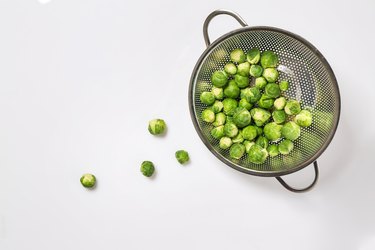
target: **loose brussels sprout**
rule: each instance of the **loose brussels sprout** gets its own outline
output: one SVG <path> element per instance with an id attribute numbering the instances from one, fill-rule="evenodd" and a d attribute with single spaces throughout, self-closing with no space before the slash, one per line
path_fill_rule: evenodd
<path id="1" fill-rule="evenodd" d="M 212 92 L 208 92 L 204 91 L 206 92 L 202 92 L 200 96 L 200 101 L 204 104 L 208 105 L 212 105 L 215 101 L 215 97 Z"/>
<path id="2" fill-rule="evenodd" d="M 239 143 L 235 143 L 230 147 L 230 151 L 229 153 L 231 158 L 238 159 L 239 159 L 244 155 L 245 151 L 245 146 Z"/>
<path id="3" fill-rule="evenodd" d="M 224 72 L 226 71 L 216 71 L 212 74 L 211 79 L 211 81 L 214 86 L 217 87 L 223 87 L 227 84 L 228 80 L 228 75 Z"/>
<path id="4" fill-rule="evenodd" d="M 254 144 L 255 146 L 255 142 L 251 141 L 249 141 L 245 140 L 243 143 L 243 144 L 245 147 L 246 154 L 247 153 L 249 153 L 250 149 Z"/>
<path id="5" fill-rule="evenodd" d="M 236 135 L 233 139 L 232 137 L 232 142 L 235 143 L 242 143 L 244 140 L 242 133 L 242 131 L 239 131 L 237 135 L 237 137 Z"/>
<path id="6" fill-rule="evenodd" d="M 219 142 L 219 147 L 222 149 L 226 149 L 230 147 L 231 147 L 232 143 L 232 142 L 231 138 L 227 137 L 222 137 Z"/>
<path id="7" fill-rule="evenodd" d="M 166 130 L 167 126 L 164 120 L 162 119 L 154 119 L 150 121 L 149 120 L 148 131 L 153 135 L 158 135 L 163 134 Z"/>
<path id="8" fill-rule="evenodd" d="M 275 68 L 278 64 L 278 57 L 274 52 L 270 51 L 264 51 L 261 55 L 260 61 L 263 68 Z"/>
<path id="9" fill-rule="evenodd" d="M 272 83 L 270 83 L 265 86 L 265 94 L 268 96 L 272 98 L 276 98 L 280 96 L 280 89 L 278 84 Z"/>
<path id="10" fill-rule="evenodd" d="M 237 73 L 242 76 L 246 76 L 245 77 L 249 76 L 250 67 L 250 63 L 248 62 L 243 62 L 238 65 L 238 68 Z"/>
<path id="11" fill-rule="evenodd" d="M 250 124 L 251 120 L 251 116 L 249 111 L 248 110 L 244 108 L 239 107 L 234 110 L 233 119 L 233 121 L 236 125 L 237 127 L 242 128 Z"/>
<path id="12" fill-rule="evenodd" d="M 233 124 L 233 117 L 231 116 L 227 116 L 226 119 L 226 123 L 228 123 L 232 122 Z"/>
<path id="13" fill-rule="evenodd" d="M 250 70 L 250 72 L 249 72 L 251 76 L 255 77 L 259 77 L 262 76 L 263 68 L 259 65 L 251 65 Z"/>
<path id="14" fill-rule="evenodd" d="M 177 160 L 180 164 L 184 164 L 188 162 L 189 160 L 189 155 L 187 151 L 183 150 L 179 150 L 175 152 L 175 156 Z"/>
<path id="15" fill-rule="evenodd" d="M 288 81 L 281 81 L 279 84 L 280 89 L 281 91 L 285 91 L 288 90 L 289 86 L 289 85 Z"/>
<path id="16" fill-rule="evenodd" d="M 201 116 L 202 120 L 208 123 L 211 123 L 215 121 L 215 114 L 210 108 L 203 110 Z"/>
<path id="17" fill-rule="evenodd" d="M 296 122 L 291 121 L 289 122 L 288 122 L 283 126 L 281 130 L 282 136 L 286 138 L 287 139 L 292 140 L 292 141 L 297 139 L 300 135 L 300 126 L 295 123 Z"/>
<path id="18" fill-rule="evenodd" d="M 248 86 L 249 86 L 249 78 L 246 76 L 242 76 L 238 74 L 236 74 L 234 78 L 234 80 L 239 88 L 244 88 Z"/>
<path id="19" fill-rule="evenodd" d="M 267 82 L 265 78 L 261 76 L 262 77 L 257 77 L 255 80 L 255 87 L 257 87 L 259 89 L 263 89 L 267 84 Z"/>
<path id="20" fill-rule="evenodd" d="M 272 82 L 276 82 L 276 81 L 278 77 L 278 71 L 274 68 L 265 68 L 263 71 L 263 76 L 267 81 L 271 83 Z"/>
<path id="21" fill-rule="evenodd" d="M 293 149 L 294 146 L 292 141 L 291 141 L 287 139 L 283 140 L 278 146 L 278 149 L 281 154 L 286 155 L 290 153 Z"/>
<path id="22" fill-rule="evenodd" d="M 273 105 L 275 99 L 268 96 L 269 95 L 263 94 L 257 103 L 259 107 L 267 109 L 270 109 Z"/>
<path id="23" fill-rule="evenodd" d="M 273 141 L 277 140 L 281 138 L 281 130 L 283 126 L 282 125 L 278 125 L 276 122 L 272 122 L 265 125 L 263 131 L 266 138 L 272 141 Z"/>
<path id="24" fill-rule="evenodd" d="M 236 136 L 238 133 L 238 129 L 236 125 L 234 123 L 230 122 L 231 123 L 226 123 L 224 126 L 224 134 L 228 137 L 232 138 Z"/>
<path id="25" fill-rule="evenodd" d="M 242 135 L 244 139 L 248 140 L 252 140 L 256 138 L 258 135 L 257 128 L 254 126 L 250 126 L 252 125 L 245 127 L 242 131 Z"/>
<path id="26" fill-rule="evenodd" d="M 234 109 L 237 107 L 238 103 L 235 99 L 229 98 L 227 98 L 222 101 L 223 105 L 223 110 L 226 115 L 231 115 L 229 116 L 233 115 Z"/>
<path id="27" fill-rule="evenodd" d="M 286 98 L 284 97 L 280 97 L 276 99 L 275 98 L 274 105 L 275 109 L 278 110 L 283 110 L 286 104 Z"/>
<path id="28" fill-rule="evenodd" d="M 269 111 L 259 108 L 253 108 L 250 112 L 251 115 L 254 121 L 257 126 L 261 126 L 271 117 L 271 113 Z"/>
<path id="29" fill-rule="evenodd" d="M 84 174 L 80 179 L 81 184 L 86 188 L 93 188 L 95 186 L 96 182 L 96 177 L 94 175 L 90 174 Z"/>
<path id="30" fill-rule="evenodd" d="M 284 123 L 286 119 L 286 112 L 285 114 L 284 110 L 276 110 L 272 112 L 272 117 L 275 123 L 280 124 Z"/>
<path id="31" fill-rule="evenodd" d="M 255 127 L 257 131 L 257 135 L 259 136 L 263 134 L 263 128 L 261 127 L 255 126 Z"/>
<path id="32" fill-rule="evenodd" d="M 155 170 L 154 164 L 150 161 L 143 161 L 141 165 L 141 169 L 140 169 L 143 175 L 147 177 L 151 177 L 153 174 Z"/>
<path id="33" fill-rule="evenodd" d="M 237 63 L 241 63 L 245 62 L 246 58 L 246 56 L 244 52 L 240 49 L 237 49 L 233 50 L 230 54 L 230 60 L 233 62 Z"/>
<path id="34" fill-rule="evenodd" d="M 222 88 L 220 88 L 213 86 L 211 91 L 215 98 L 215 99 L 220 100 L 222 100 L 224 97 L 224 93 Z"/>
<path id="35" fill-rule="evenodd" d="M 268 153 L 270 157 L 274 157 L 278 155 L 279 154 L 278 145 L 274 144 L 270 145 L 267 148 Z"/>
<path id="36" fill-rule="evenodd" d="M 261 164 L 265 162 L 268 156 L 268 153 L 266 149 L 256 144 L 250 147 L 248 154 L 249 158 L 249 161 L 255 164 Z"/>
<path id="37" fill-rule="evenodd" d="M 240 89 L 239 88 L 235 82 L 234 80 L 230 80 L 228 86 L 224 88 L 224 95 L 227 97 L 232 98 L 236 98 L 238 97 L 240 93 Z"/>
<path id="38" fill-rule="evenodd" d="M 286 114 L 291 115 L 297 115 L 301 110 L 300 103 L 298 101 L 294 100 L 291 100 L 287 101 L 287 102 L 285 106 L 285 110 Z"/>
<path id="39" fill-rule="evenodd" d="M 237 72 L 237 68 L 235 64 L 231 63 L 227 63 L 224 67 L 224 71 L 229 75 L 235 75 Z"/>
<path id="40" fill-rule="evenodd" d="M 259 62 L 260 58 L 260 52 L 258 48 L 254 48 L 250 50 L 247 54 L 247 61 L 251 64 L 257 64 Z"/>
<path id="41" fill-rule="evenodd" d="M 212 124 L 216 127 L 220 126 L 225 124 L 226 120 L 226 115 L 224 113 L 220 112 L 221 113 L 217 113 L 215 116 L 215 120 Z"/>
<path id="42" fill-rule="evenodd" d="M 217 127 L 216 127 L 211 130 L 211 133 L 212 137 L 216 138 L 214 139 L 219 139 L 223 137 L 224 135 L 224 125 L 222 125 Z"/>
<path id="43" fill-rule="evenodd" d="M 244 98 L 243 98 L 239 101 L 239 105 L 237 106 L 242 107 L 246 109 L 249 110 L 251 109 L 253 105 L 250 103 Z"/>
<path id="44" fill-rule="evenodd" d="M 261 95 L 260 91 L 259 89 L 255 87 L 250 87 L 252 88 L 246 88 L 241 90 L 241 98 L 245 98 L 249 103 L 255 103 L 260 99 Z"/>
<path id="45" fill-rule="evenodd" d="M 259 136 L 256 141 L 255 144 L 261 146 L 261 147 L 266 149 L 268 146 L 269 141 L 268 140 L 267 138 L 263 136 Z"/>
<path id="46" fill-rule="evenodd" d="M 302 110 L 300 113 L 295 116 L 294 120 L 299 126 L 306 127 L 310 126 L 312 123 L 312 114 L 307 110 Z"/>

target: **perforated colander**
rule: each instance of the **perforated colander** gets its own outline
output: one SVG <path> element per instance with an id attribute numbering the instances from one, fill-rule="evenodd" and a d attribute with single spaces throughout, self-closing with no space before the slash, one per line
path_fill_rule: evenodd
<path id="1" fill-rule="evenodd" d="M 318 176 L 318 166 L 316 160 L 328 146 L 334 135 L 338 124 L 340 112 L 340 95 L 336 79 L 330 66 L 321 53 L 311 44 L 300 36 L 284 30 L 272 27 L 248 27 L 244 20 L 236 13 L 226 10 L 217 10 L 209 15 L 204 24 L 204 36 L 207 48 L 199 59 L 192 73 L 189 91 L 189 103 L 191 115 L 195 128 L 203 142 L 216 157 L 229 166 L 244 173 L 261 176 L 269 176 L 276 177 L 281 184 L 291 191 L 300 192 L 308 190 L 316 183 Z M 289 80 L 290 88 L 284 93 L 288 98 L 300 101 L 302 107 L 311 110 L 313 117 L 313 122 L 311 126 L 301 129 L 301 136 L 294 143 L 294 150 L 288 155 L 279 155 L 273 158 L 268 157 L 265 163 L 261 164 L 251 163 L 246 155 L 237 161 L 229 157 L 229 149 L 225 150 L 219 148 L 219 140 L 213 138 L 210 133 L 213 126 L 204 122 L 201 118 L 201 113 L 207 106 L 200 102 L 200 94 L 204 91 L 210 91 L 212 86 L 210 79 L 213 72 L 217 70 L 222 70 L 224 66 L 229 60 L 229 55 L 232 49 L 240 48 L 246 52 L 253 48 L 258 48 L 262 51 L 267 50 L 273 50 L 279 57 L 279 80 Z M 208 35 L 208 25 L 212 18 L 221 14 L 226 14 L 235 18 L 243 27 L 223 35 L 211 44 Z M 299 170 L 314 162 L 315 179 L 308 187 L 301 189 L 292 188 L 279 177 Z"/>

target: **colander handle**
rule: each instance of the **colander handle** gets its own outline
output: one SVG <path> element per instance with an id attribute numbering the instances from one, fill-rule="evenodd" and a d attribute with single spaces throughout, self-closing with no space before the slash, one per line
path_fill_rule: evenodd
<path id="1" fill-rule="evenodd" d="M 316 183 L 318 179 L 319 173 L 317 160 L 313 163 L 315 172 L 315 177 L 313 181 L 308 187 L 300 189 L 297 189 L 290 186 L 280 177 L 276 177 L 276 178 L 281 184 L 283 186 L 290 191 L 298 193 L 305 192 L 311 189 Z"/>
<path id="2" fill-rule="evenodd" d="M 243 20 L 241 16 L 234 12 L 229 10 L 220 9 L 212 12 L 206 19 L 203 26 L 203 32 L 205 43 L 207 47 L 211 44 L 210 39 L 208 33 L 208 27 L 210 22 L 215 16 L 224 14 L 227 15 L 234 17 L 243 27 L 248 26 L 246 22 Z"/>

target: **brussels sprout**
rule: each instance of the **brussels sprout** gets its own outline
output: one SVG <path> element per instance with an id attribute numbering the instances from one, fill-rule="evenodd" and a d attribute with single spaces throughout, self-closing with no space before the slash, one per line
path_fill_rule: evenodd
<path id="1" fill-rule="evenodd" d="M 215 114 L 210 108 L 203 110 L 201 116 L 202 120 L 206 122 L 211 123 L 215 121 Z"/>
<path id="2" fill-rule="evenodd" d="M 216 87 L 223 87 L 227 84 L 228 80 L 228 75 L 223 71 L 216 71 L 212 74 L 211 79 L 212 84 Z"/>
<path id="3" fill-rule="evenodd" d="M 255 87 L 250 87 L 252 88 L 246 88 L 241 90 L 241 98 L 245 98 L 249 103 L 255 103 L 260 99 L 261 95 L 260 91 L 259 89 Z"/>
<path id="4" fill-rule="evenodd" d="M 261 126 L 271 117 L 271 113 L 269 111 L 259 108 L 253 108 L 250 112 L 251 115 L 254 121 L 257 126 Z"/>
<path id="5" fill-rule="evenodd" d="M 232 142 L 231 138 L 227 137 L 222 137 L 219 142 L 219 146 L 221 149 L 225 149 L 229 148 L 232 144 Z"/>
<path id="6" fill-rule="evenodd" d="M 236 136 L 238 133 L 238 129 L 236 125 L 234 123 L 230 122 L 231 123 L 226 123 L 224 126 L 224 134 L 228 137 L 232 138 Z"/>
<path id="7" fill-rule="evenodd" d="M 240 93 L 240 89 L 239 88 L 235 82 L 234 80 L 230 80 L 228 86 L 224 88 L 224 95 L 227 97 L 233 98 L 237 98 L 238 97 Z"/>
<path id="8" fill-rule="evenodd" d="M 276 98 L 280 96 L 280 89 L 278 84 L 272 83 L 270 83 L 265 86 L 265 94 L 268 96 L 272 98 Z"/>
<path id="9" fill-rule="evenodd" d="M 222 111 L 223 107 L 223 106 L 222 102 L 218 101 L 215 101 L 213 105 L 212 104 L 211 108 L 214 113 L 218 113 Z"/>
<path id="10" fill-rule="evenodd" d="M 278 77 L 278 71 L 274 68 L 265 68 L 263 71 L 263 77 L 269 82 L 276 82 L 276 81 Z"/>
<path id="11" fill-rule="evenodd" d="M 244 98 L 243 98 L 239 101 L 239 105 L 237 106 L 242 107 L 246 109 L 249 110 L 251 109 L 253 105 L 250 103 Z"/>
<path id="12" fill-rule="evenodd" d="M 275 99 L 268 96 L 269 95 L 263 94 L 257 103 L 259 107 L 267 109 L 270 109 L 273 105 Z"/>
<path id="13" fill-rule="evenodd" d="M 254 126 L 249 126 L 245 127 L 242 131 L 242 134 L 243 138 L 247 140 L 251 140 L 255 139 L 258 135 L 257 128 Z"/>
<path id="14" fill-rule="evenodd" d="M 246 56 L 244 52 L 242 52 L 244 51 L 240 49 L 237 49 L 233 50 L 230 54 L 230 60 L 233 62 L 237 63 L 241 63 L 245 62 L 246 58 Z"/>
<path id="15" fill-rule="evenodd" d="M 267 148 L 268 153 L 270 157 L 274 157 L 278 155 L 279 153 L 278 145 L 274 144 L 270 145 Z"/>
<path id="16" fill-rule="evenodd" d="M 81 184 L 86 188 L 93 188 L 95 186 L 96 182 L 96 177 L 94 175 L 90 174 L 84 174 L 80 179 Z"/>
<path id="17" fill-rule="evenodd" d="M 259 136 L 256 141 L 255 144 L 261 146 L 261 147 L 266 149 L 268 146 L 268 142 L 269 142 L 267 138 L 263 136 Z"/>
<path id="18" fill-rule="evenodd" d="M 297 139 L 300 135 L 300 126 L 295 123 L 296 122 L 291 121 L 289 122 L 288 122 L 283 126 L 281 130 L 282 136 L 286 138 L 287 139 L 292 140 L 292 141 Z"/>
<path id="19" fill-rule="evenodd" d="M 141 169 L 140 169 L 143 175 L 147 177 L 151 177 L 153 174 L 155 170 L 154 164 L 150 161 L 143 161 L 141 165 Z"/>
<path id="20" fill-rule="evenodd" d="M 212 123 L 215 127 L 220 126 L 225 124 L 226 120 L 226 115 L 224 113 L 220 112 L 219 114 L 218 112 L 215 116 L 215 121 Z"/>
<path id="21" fill-rule="evenodd" d="M 222 100 L 224 97 L 224 93 L 222 88 L 220 88 L 213 86 L 211 91 L 215 98 L 215 99 L 220 100 Z"/>
<path id="22" fill-rule="evenodd" d="M 164 120 L 162 119 L 154 119 L 150 121 L 149 120 L 148 131 L 153 135 L 158 135 L 163 134 L 166 130 L 167 126 Z"/>
<path id="23" fill-rule="evenodd" d="M 251 116 L 249 111 L 248 110 L 244 108 L 239 107 L 234 110 L 233 119 L 234 125 L 235 123 L 237 127 L 242 128 L 250 124 L 251 120 Z"/>
<path id="24" fill-rule="evenodd" d="M 263 128 L 261 127 L 255 126 L 256 130 L 257 130 L 257 134 L 258 136 L 263 134 Z"/>
<path id="25" fill-rule="evenodd" d="M 276 110 L 272 112 L 272 117 L 275 123 L 280 124 L 284 123 L 286 119 L 286 112 L 285 114 L 284 110 Z"/>
<path id="26" fill-rule="evenodd" d="M 231 115 L 229 116 L 233 115 L 234 110 L 237 106 L 238 104 L 236 100 L 231 98 L 227 98 L 222 101 L 223 105 L 223 110 L 226 115 Z"/>
<path id="27" fill-rule="evenodd" d="M 259 77 L 262 76 L 263 68 L 259 65 L 251 65 L 250 70 L 249 72 L 251 76 L 255 77 Z"/>
<path id="28" fill-rule="evenodd" d="M 249 153 L 250 149 L 254 144 L 255 146 L 255 142 L 251 141 L 249 141 L 245 140 L 243 143 L 243 144 L 245 147 L 246 154 L 247 153 Z"/>
<path id="29" fill-rule="evenodd" d="M 285 110 L 286 114 L 291 115 L 297 115 L 301 110 L 300 103 L 298 101 L 294 100 L 291 100 L 287 101 L 287 102 L 285 106 Z"/>
<path id="30" fill-rule="evenodd" d="M 239 159 L 244 155 L 245 151 L 245 146 L 239 143 L 235 143 L 230 147 L 230 151 L 229 153 L 231 158 L 238 159 Z"/>
<path id="31" fill-rule="evenodd" d="M 285 91 L 288 90 L 289 86 L 289 85 L 288 81 L 281 81 L 279 84 L 280 89 L 281 91 Z"/>
<path id="32" fill-rule="evenodd" d="M 290 153 L 293 149 L 294 146 L 292 141 L 291 141 L 287 139 L 283 140 L 278 146 L 278 149 L 281 154 L 286 155 Z"/>
<path id="33" fill-rule="evenodd" d="M 244 62 L 240 64 L 239 63 L 237 73 L 242 76 L 246 76 L 245 77 L 249 76 L 250 67 L 250 63 L 248 62 Z"/>
<path id="34" fill-rule="evenodd" d="M 234 76 L 234 80 L 239 88 L 244 88 L 248 86 L 249 86 L 249 78 L 246 76 L 242 76 L 238 74 L 237 74 Z"/>
<path id="35" fill-rule="evenodd" d="M 261 55 L 260 61 L 263 68 L 271 68 L 271 67 L 275 68 L 278 64 L 278 57 L 274 52 L 270 51 L 264 51 Z"/>
<path id="36" fill-rule="evenodd" d="M 312 123 L 312 115 L 310 111 L 306 110 L 302 110 L 300 113 L 295 116 L 294 120 L 299 126 L 306 127 L 310 126 Z"/>
<path id="37" fill-rule="evenodd" d="M 237 137 L 236 135 L 233 139 L 232 137 L 232 142 L 235 143 L 242 143 L 244 140 L 242 133 L 242 131 L 239 131 L 237 135 Z"/>
<path id="38" fill-rule="evenodd" d="M 227 63 L 224 67 L 224 71 L 229 75 L 235 75 L 237 72 L 237 68 L 235 64 L 231 63 Z"/>
<path id="39" fill-rule="evenodd" d="M 249 161 L 255 164 L 261 164 L 265 162 L 268 156 L 268 153 L 266 149 L 256 144 L 250 147 L 248 154 L 249 160 Z"/>
<path id="40" fill-rule="evenodd" d="M 233 117 L 231 116 L 227 116 L 226 119 L 226 123 L 228 123 L 232 122 L 233 124 Z"/>
<path id="41" fill-rule="evenodd" d="M 260 58 L 260 52 L 258 48 L 254 48 L 250 50 L 247 54 L 247 61 L 251 64 L 257 64 L 259 62 Z"/>
<path id="42" fill-rule="evenodd" d="M 211 133 L 212 137 L 216 138 L 214 139 L 219 139 L 223 137 L 224 135 L 224 125 L 222 125 L 217 127 L 216 127 L 211 130 Z"/>
<path id="43" fill-rule="evenodd" d="M 265 78 L 261 76 L 262 77 L 257 77 L 255 80 L 255 87 L 257 87 L 259 89 L 263 89 L 267 84 L 267 82 Z"/>
<path id="44" fill-rule="evenodd" d="M 180 164 L 184 164 L 188 162 L 189 160 L 189 155 L 187 151 L 183 150 L 179 150 L 175 152 L 175 156 L 177 160 Z"/>
<path id="45" fill-rule="evenodd" d="M 280 97 L 276 99 L 275 98 L 274 105 L 275 109 L 278 110 L 283 110 L 286 104 L 286 98 L 284 97 Z"/>
<path id="46" fill-rule="evenodd" d="M 278 125 L 276 122 L 272 122 L 265 125 L 263 131 L 266 138 L 272 141 L 273 141 L 277 140 L 281 138 L 281 130 L 283 126 L 282 125 Z"/>
<path id="47" fill-rule="evenodd" d="M 208 92 L 204 91 L 206 92 L 202 92 L 200 96 L 200 101 L 204 104 L 208 105 L 212 105 L 215 101 L 215 97 L 212 92 Z"/>

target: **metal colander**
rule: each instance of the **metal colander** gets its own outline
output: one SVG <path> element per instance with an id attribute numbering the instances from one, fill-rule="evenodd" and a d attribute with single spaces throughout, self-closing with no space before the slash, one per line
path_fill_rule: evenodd
<path id="1" fill-rule="evenodd" d="M 336 79 L 327 61 L 315 47 L 303 38 L 288 31 L 272 27 L 248 27 L 241 17 L 233 12 L 225 10 L 216 10 L 207 17 L 204 26 L 204 35 L 207 48 L 199 59 L 193 71 L 190 83 L 189 94 L 190 109 L 193 122 L 200 137 L 205 144 L 214 155 L 226 164 L 242 172 L 255 175 L 276 177 L 285 187 L 292 191 L 305 191 L 313 186 L 317 180 L 318 170 L 316 160 L 328 146 L 333 137 L 337 127 L 340 113 L 340 96 Z M 222 70 L 229 59 L 229 55 L 232 50 L 239 48 L 246 52 L 255 47 L 262 51 L 267 50 L 273 50 L 279 57 L 279 80 L 289 80 L 290 88 L 283 94 L 288 98 L 300 101 L 301 107 L 311 110 L 313 117 L 313 125 L 301 129 L 301 136 L 294 143 L 294 150 L 288 155 L 279 155 L 273 158 L 268 157 L 264 164 L 254 164 L 249 161 L 247 155 L 238 160 L 233 159 L 229 157 L 229 149 L 225 150 L 219 148 L 219 140 L 213 138 L 210 133 L 213 126 L 202 121 L 201 113 L 207 106 L 200 102 L 200 94 L 204 91 L 210 91 L 212 86 L 210 79 L 213 72 L 217 70 Z M 208 25 L 213 17 L 221 14 L 226 14 L 235 18 L 244 27 L 228 33 L 219 38 L 211 44 L 207 33 Z M 294 189 L 287 185 L 279 176 L 292 173 L 305 167 L 314 162 L 316 175 L 314 182 L 309 187 L 302 189 Z"/>

